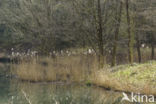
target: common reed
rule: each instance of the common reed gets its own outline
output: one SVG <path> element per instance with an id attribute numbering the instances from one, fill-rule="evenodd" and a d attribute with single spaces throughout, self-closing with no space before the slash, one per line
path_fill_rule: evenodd
<path id="1" fill-rule="evenodd" d="M 12 64 L 12 73 L 20 79 L 30 81 L 62 81 L 81 82 L 87 80 L 92 71 L 93 70 L 97 68 L 96 66 L 98 66 L 96 56 L 83 55 L 80 55 L 76 56 L 60 56 L 55 58 L 45 57 L 32 58 L 28 59 L 23 59 L 17 64 Z"/>
<path id="2" fill-rule="evenodd" d="M 35 58 L 23 59 L 17 64 L 12 64 L 12 74 L 14 74 L 17 78 L 25 81 L 40 82 L 50 82 L 57 81 L 70 82 L 74 82 L 92 84 L 102 87 L 119 91 L 132 92 L 138 92 L 144 94 L 151 94 L 156 95 L 156 82 L 156 71 L 156 63 L 155 61 L 151 61 L 147 63 L 139 64 L 133 64 L 133 66 L 127 64 L 114 67 L 110 67 L 109 65 L 104 65 L 106 66 L 102 69 L 98 69 L 98 61 L 96 56 L 94 55 L 73 55 L 69 56 L 58 56 L 54 58 L 48 57 L 39 57 Z"/>

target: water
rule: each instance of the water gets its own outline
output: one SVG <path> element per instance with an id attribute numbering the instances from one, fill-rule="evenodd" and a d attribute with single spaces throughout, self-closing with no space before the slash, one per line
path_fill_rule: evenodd
<path id="1" fill-rule="evenodd" d="M 119 103 L 121 99 L 120 93 L 116 93 L 112 91 L 105 91 L 104 89 L 93 87 L 82 86 L 74 84 L 70 85 L 64 84 L 62 83 L 56 84 L 49 83 L 51 84 L 45 83 L 39 83 L 33 84 L 35 83 L 22 82 L 15 80 L 10 80 L 6 78 L 1 78 L 0 81 L 0 104 L 44 104 L 114 104 L 121 104 Z"/>
<path id="2" fill-rule="evenodd" d="M 121 92 L 117 92 L 106 90 L 105 90 L 102 88 L 96 87 L 94 86 L 90 87 L 83 85 L 74 84 L 56 83 L 34 83 L 22 82 L 15 79 L 10 79 L 5 77 L 5 74 L 2 74 L 0 71 L 0 104 L 133 104 L 127 102 L 125 103 L 121 102 L 122 97 L 123 97 Z M 136 104 L 141 104 L 139 103 L 133 103 Z"/>

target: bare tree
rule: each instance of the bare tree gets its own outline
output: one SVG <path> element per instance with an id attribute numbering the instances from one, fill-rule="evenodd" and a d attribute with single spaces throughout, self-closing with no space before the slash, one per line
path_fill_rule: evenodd
<path id="1" fill-rule="evenodd" d="M 119 7 L 119 12 L 116 12 L 116 18 L 115 19 L 116 19 L 116 24 L 115 24 L 114 45 L 113 45 L 113 53 L 112 53 L 112 66 L 115 66 L 116 65 L 117 46 L 118 46 L 119 28 L 120 28 L 121 16 L 122 15 L 122 6 L 123 6 L 123 2 L 122 1 L 120 1 L 120 7 Z M 118 1 L 117 1 L 118 2 Z M 118 3 L 117 3 L 118 4 Z"/>
<path id="2" fill-rule="evenodd" d="M 134 38 L 132 33 L 131 32 L 131 22 L 129 8 L 129 0 L 126 0 L 126 10 L 127 22 L 128 26 L 127 30 L 128 36 L 128 45 L 129 49 L 128 49 L 129 63 L 132 64 L 133 62 L 133 51 L 134 43 L 134 39 L 132 38 Z"/>
<path id="3" fill-rule="evenodd" d="M 25 46 L 28 42 L 30 44 L 30 48 L 36 47 L 42 54 L 47 54 L 51 51 L 55 49 L 63 49 L 65 45 L 69 46 L 69 42 L 73 40 L 74 35 L 73 37 L 72 29 L 69 29 L 74 26 L 72 26 L 73 22 L 71 18 L 73 17 L 72 13 L 72 9 L 70 8 L 71 4 L 68 2 L 58 2 L 54 0 L 8 0 L 5 7 L 1 10 L 1 14 L 3 15 L 3 21 L 5 21 L 7 26 L 16 34 L 22 39 L 24 44 L 19 45 L 21 46 Z M 12 5 L 12 7 L 9 6 Z M 62 5 L 65 4 L 67 5 Z"/>

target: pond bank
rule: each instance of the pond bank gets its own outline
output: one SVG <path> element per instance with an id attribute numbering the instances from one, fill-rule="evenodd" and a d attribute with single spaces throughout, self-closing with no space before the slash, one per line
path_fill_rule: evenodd
<path id="1" fill-rule="evenodd" d="M 115 90 L 119 91 L 128 92 L 133 92 L 143 94 L 152 95 L 156 96 L 156 61 L 152 61 L 147 63 L 141 64 L 134 64 L 133 66 L 127 65 L 123 65 L 115 67 L 114 68 L 113 70 L 108 72 L 103 70 L 100 71 L 96 73 L 91 82 L 99 86 L 104 87 Z"/>
<path id="2" fill-rule="evenodd" d="M 11 68 L 11 73 L 17 76 L 17 78 L 23 81 L 27 81 L 35 83 L 38 82 L 45 82 L 49 83 L 54 82 L 77 83 L 81 83 L 89 85 L 89 86 L 93 84 L 94 85 L 102 87 L 107 89 L 111 89 L 116 91 L 131 92 L 152 95 L 156 96 L 156 61 L 152 61 L 142 64 L 124 65 L 120 65 L 112 68 L 110 67 L 105 67 L 104 69 L 98 70 L 97 69 L 97 65 L 96 61 L 93 61 L 93 59 L 89 59 L 90 63 L 87 64 L 86 61 L 88 59 L 82 56 L 83 57 L 59 57 L 56 59 L 44 58 L 36 60 L 37 59 L 33 59 L 29 61 L 28 60 L 24 61 L 25 60 L 21 61 L 18 65 L 12 65 Z"/>

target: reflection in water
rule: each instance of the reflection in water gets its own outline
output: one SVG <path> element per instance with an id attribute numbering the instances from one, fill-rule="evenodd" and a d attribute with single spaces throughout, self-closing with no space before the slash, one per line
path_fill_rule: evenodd
<path id="1" fill-rule="evenodd" d="M 55 84 L 49 83 L 50 84 L 40 83 L 31 83 L 23 82 L 6 78 L 6 75 L 8 75 L 6 70 L 2 70 L 7 68 L 0 67 L 0 104 L 133 104 L 131 103 L 125 102 L 121 102 L 122 96 L 123 98 L 122 93 L 110 91 L 106 91 L 106 90 L 100 88 L 83 86 L 72 84 L 73 85 L 62 84 L 64 83 L 59 84 Z M 140 103 L 133 103 L 136 104 L 142 104 Z"/>
<path id="2" fill-rule="evenodd" d="M 0 70 L 0 104 L 133 104 L 131 103 L 125 102 L 121 102 L 122 97 L 123 97 L 121 93 L 118 92 L 108 91 L 105 90 L 100 88 L 83 86 L 72 84 L 73 85 L 62 84 L 64 83 L 59 84 L 55 84 L 49 83 L 50 84 L 40 83 L 33 83 L 23 82 L 6 78 L 5 78 L 7 74 L 3 73 L 7 71 L 3 70 Z M 0 68 L 0 69 L 4 69 L 5 68 Z M 133 103 L 136 104 L 138 103 Z"/>
<path id="3" fill-rule="evenodd" d="M 74 85 L 56 84 L 38 84 L 19 82 L 11 80 L 10 83 L 10 85 L 7 83 L 8 88 L 4 86 L 2 88 L 2 85 L 0 91 L 3 90 L 3 95 L 1 92 L 0 95 L 1 96 L 6 96 L 0 99 L 0 104 L 42 104 L 120 104 L 121 102 L 121 93 L 116 93 L 112 91 L 106 91 L 102 89 L 93 87 L 82 86 Z"/>

